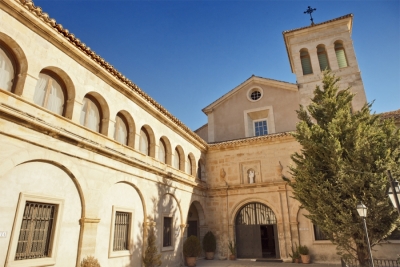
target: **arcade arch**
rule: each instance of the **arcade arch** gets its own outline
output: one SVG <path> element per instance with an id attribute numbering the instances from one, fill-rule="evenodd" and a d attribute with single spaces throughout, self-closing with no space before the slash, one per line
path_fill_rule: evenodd
<path id="1" fill-rule="evenodd" d="M 240 258 L 280 258 L 278 238 L 277 219 L 273 210 L 263 203 L 257 202 L 251 202 L 242 206 L 238 211 L 235 217 L 235 230 L 237 249 L 237 256 Z"/>

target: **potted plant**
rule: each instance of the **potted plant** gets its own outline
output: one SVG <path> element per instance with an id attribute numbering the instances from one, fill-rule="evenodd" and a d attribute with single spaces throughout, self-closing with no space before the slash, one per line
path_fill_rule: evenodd
<path id="1" fill-rule="evenodd" d="M 189 267 L 193 267 L 196 266 L 196 258 L 200 255 L 201 251 L 201 247 L 199 239 L 195 236 L 192 235 L 186 239 L 183 245 L 183 253 L 186 258 L 187 263 Z"/>
<path id="2" fill-rule="evenodd" d="M 236 243 L 233 241 L 229 241 L 228 245 L 231 255 L 230 253 L 229 259 L 232 260 L 236 260 Z"/>
<path id="3" fill-rule="evenodd" d="M 298 252 L 300 253 L 302 262 L 303 263 L 307 264 L 310 263 L 310 257 L 308 247 L 304 245 L 305 246 L 300 245 L 298 248 Z"/>
<path id="4" fill-rule="evenodd" d="M 211 260 L 214 258 L 214 254 L 216 249 L 216 240 L 214 234 L 210 231 L 208 232 L 207 232 L 203 239 L 203 248 L 206 254 L 206 258 L 207 260 Z"/>
<path id="5" fill-rule="evenodd" d="M 292 258 L 292 262 L 296 263 L 300 263 L 301 257 L 297 244 L 298 243 L 294 243 L 296 244 L 296 248 L 291 247 L 292 252 L 293 253 L 288 255 Z"/>

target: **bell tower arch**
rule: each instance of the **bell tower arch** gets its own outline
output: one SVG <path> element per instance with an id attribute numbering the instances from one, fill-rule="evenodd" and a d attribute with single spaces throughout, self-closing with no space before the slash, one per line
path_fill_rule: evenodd
<path id="1" fill-rule="evenodd" d="M 344 16 L 324 22 L 292 30 L 284 31 L 283 35 L 287 51 L 292 72 L 296 75 L 300 96 L 300 104 L 305 106 L 309 104 L 313 94 L 316 85 L 321 84 L 323 69 L 329 69 L 338 77 L 340 77 L 340 88 L 344 89 L 351 86 L 351 91 L 356 94 L 352 104 L 353 110 L 360 110 L 363 105 L 367 102 L 361 75 L 355 53 L 351 36 L 353 20 L 353 14 L 349 14 Z"/>

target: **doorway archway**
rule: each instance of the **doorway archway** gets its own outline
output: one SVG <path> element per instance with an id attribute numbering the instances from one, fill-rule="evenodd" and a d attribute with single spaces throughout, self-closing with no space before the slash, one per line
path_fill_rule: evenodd
<path id="1" fill-rule="evenodd" d="M 237 250 L 237 258 L 280 258 L 277 230 L 277 221 L 274 212 L 267 206 L 261 203 L 255 202 L 244 205 L 238 212 L 235 221 L 235 226 Z"/>

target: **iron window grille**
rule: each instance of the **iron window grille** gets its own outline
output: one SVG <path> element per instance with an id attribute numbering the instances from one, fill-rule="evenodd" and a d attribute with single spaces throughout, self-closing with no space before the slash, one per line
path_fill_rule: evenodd
<path id="1" fill-rule="evenodd" d="M 130 218 L 131 214 L 126 212 L 122 212 L 116 211 L 114 229 L 113 250 L 114 251 L 130 250 L 129 249 L 129 239 L 130 223 L 131 219 Z"/>
<path id="2" fill-rule="evenodd" d="M 51 253 L 51 245 L 54 226 L 54 220 L 57 210 L 57 205 L 53 204 L 33 202 L 28 202 L 27 200 L 25 207 L 19 235 L 15 258 L 15 260 L 22 260 L 49 257 Z"/>
<path id="3" fill-rule="evenodd" d="M 315 240 L 317 241 L 324 240 L 329 240 L 325 233 L 316 225 L 313 225 L 314 231 Z"/>
<path id="4" fill-rule="evenodd" d="M 163 247 L 167 247 L 172 246 L 172 217 L 164 217 L 163 226 Z"/>
<path id="5" fill-rule="evenodd" d="M 275 224 L 277 223 L 275 214 L 274 213 L 270 208 L 260 203 L 251 203 L 245 206 L 240 210 L 236 219 L 236 225 L 268 225 Z"/>

